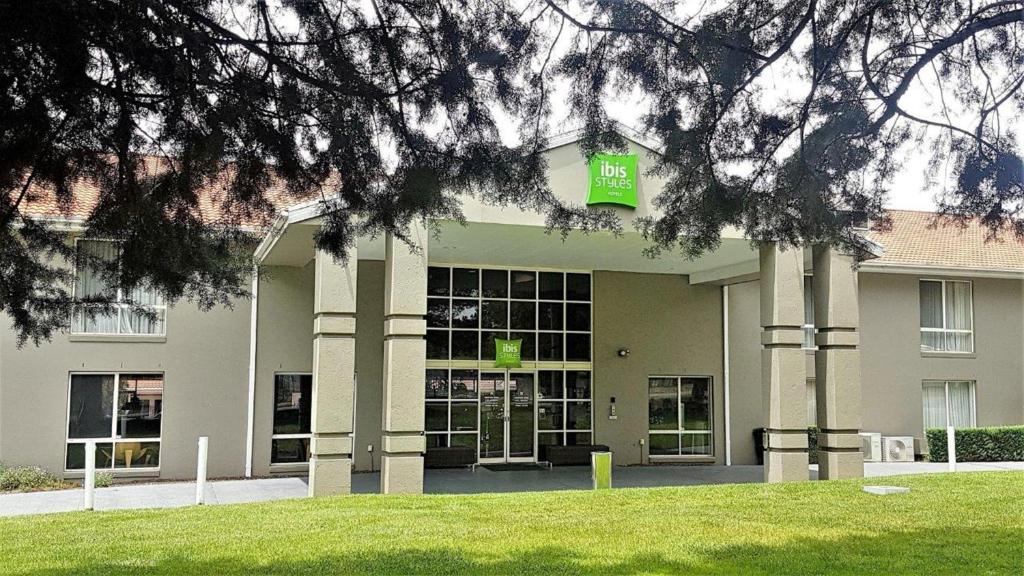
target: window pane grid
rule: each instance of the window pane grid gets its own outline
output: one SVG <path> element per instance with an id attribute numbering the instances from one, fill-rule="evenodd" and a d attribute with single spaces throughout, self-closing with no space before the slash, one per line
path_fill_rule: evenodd
<path id="1" fill-rule="evenodd" d="M 943 428 L 950 426 L 957 428 L 967 428 L 976 426 L 975 392 L 976 388 L 974 381 L 925 381 L 922 386 L 923 422 L 925 430 L 932 428 Z"/>
<path id="2" fill-rule="evenodd" d="M 713 455 L 711 395 L 711 379 L 702 377 L 650 377 L 648 390 L 649 400 L 649 455 L 655 457 L 688 456 L 692 455 L 707 456 Z"/>
<path id="3" fill-rule="evenodd" d="M 494 358 L 494 338 L 523 338 L 523 360 L 529 362 L 590 362 L 592 358 L 592 315 L 590 274 L 581 273 L 494 269 L 475 269 L 451 267 L 430 267 L 428 274 L 427 360 L 486 361 Z M 563 299 L 553 298 L 560 293 Z"/>
<path id="4" fill-rule="evenodd" d="M 275 400 L 272 424 L 271 447 L 271 465 L 308 463 L 311 438 L 312 375 L 308 373 L 279 373 L 274 375 L 274 396 Z"/>
<path id="5" fill-rule="evenodd" d="M 972 283 L 968 281 L 936 280 L 921 280 L 920 285 L 920 314 L 921 350 L 928 352 L 953 352 L 970 353 L 974 351 L 973 330 L 973 308 Z"/>
<path id="6" fill-rule="evenodd" d="M 429 395 L 425 398 L 427 413 L 428 429 L 425 433 L 428 437 L 428 446 L 437 447 L 452 446 L 453 436 L 457 438 L 474 436 L 473 446 L 476 446 L 476 438 L 479 428 L 479 375 L 477 370 L 453 369 L 427 369 L 428 395 L 430 390 L 445 389 L 445 394 Z M 432 408 L 443 412 L 443 427 L 432 429 L 430 424 Z M 431 386 L 439 378 L 444 378 L 448 385 L 442 387 L 437 385 Z"/>
<path id="7" fill-rule="evenodd" d="M 162 439 L 162 398 L 164 379 L 162 374 L 146 373 L 108 373 L 104 374 L 79 373 L 70 375 L 65 464 L 65 470 L 79 470 L 84 468 L 85 446 L 88 441 L 95 441 L 97 445 L 96 460 L 98 469 L 159 469 L 160 450 Z M 99 387 L 89 385 L 99 383 Z"/>
<path id="8" fill-rule="evenodd" d="M 119 287 L 115 291 L 115 301 L 110 312 L 89 314 L 88 308 L 98 309 L 103 307 L 87 304 L 78 306 L 72 313 L 72 333 L 83 334 L 154 335 L 165 335 L 166 306 L 161 295 L 154 290 L 138 286 L 128 298 Z M 82 260 L 76 263 L 76 269 L 74 293 L 77 298 L 102 295 L 109 290 L 102 276 L 89 269 Z M 116 241 L 77 239 L 76 246 L 78 251 L 100 259 L 116 259 L 118 250 Z M 156 316 L 152 318 L 132 311 L 132 306 L 124 302 L 129 299 L 137 306 L 141 307 Z"/>

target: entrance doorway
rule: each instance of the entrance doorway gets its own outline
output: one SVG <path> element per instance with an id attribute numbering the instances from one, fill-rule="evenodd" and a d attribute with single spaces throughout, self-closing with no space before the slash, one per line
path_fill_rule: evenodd
<path id="1" fill-rule="evenodd" d="M 531 371 L 510 371 L 484 371 L 480 373 L 480 415 L 479 458 L 481 463 L 522 462 L 535 462 L 535 411 L 536 373 Z"/>

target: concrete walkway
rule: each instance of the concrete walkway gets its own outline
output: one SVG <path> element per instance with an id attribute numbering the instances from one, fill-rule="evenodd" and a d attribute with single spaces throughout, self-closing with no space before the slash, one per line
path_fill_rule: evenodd
<path id="1" fill-rule="evenodd" d="M 482 468 L 472 471 L 466 469 L 428 470 L 425 476 L 425 491 L 429 493 L 482 493 L 588 489 L 591 484 L 589 467 L 559 467 L 561 468 L 495 472 Z M 760 466 L 665 466 L 623 467 L 613 469 L 614 487 L 645 487 L 762 482 L 763 472 Z M 100 510 L 183 507 L 194 504 L 195 482 L 161 482 L 145 484 L 126 484 L 96 490 L 95 509 Z M 207 504 L 230 504 L 301 498 L 307 495 L 306 479 L 299 477 L 262 479 L 213 481 L 207 484 Z M 83 499 L 83 489 L 0 495 L 0 516 L 14 516 L 80 510 Z M 946 463 L 867 463 L 864 470 L 867 477 L 947 472 Z M 963 463 L 957 467 L 961 472 L 1024 470 L 1024 462 L 1001 463 Z M 359 473 L 353 475 L 353 491 L 357 493 L 374 493 L 378 491 L 379 473 Z M 810 466 L 809 478 L 817 478 L 817 466 Z"/>

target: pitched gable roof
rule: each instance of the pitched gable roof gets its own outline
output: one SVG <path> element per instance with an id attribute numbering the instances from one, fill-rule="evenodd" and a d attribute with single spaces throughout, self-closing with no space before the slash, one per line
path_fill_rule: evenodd
<path id="1" fill-rule="evenodd" d="M 867 236 L 884 247 L 885 253 L 872 264 L 925 266 L 952 268 L 1000 270 L 1024 270 L 1024 241 L 1015 237 L 1011 231 L 1001 232 L 997 238 L 990 238 L 990 231 L 976 221 L 969 221 L 963 225 L 938 219 L 935 213 L 892 209 L 889 213 L 892 224 L 890 230 L 869 232 Z"/>

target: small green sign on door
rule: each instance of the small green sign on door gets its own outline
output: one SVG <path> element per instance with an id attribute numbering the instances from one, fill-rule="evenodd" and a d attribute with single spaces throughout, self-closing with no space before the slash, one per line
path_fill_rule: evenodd
<path id="1" fill-rule="evenodd" d="M 616 204 L 633 208 L 637 208 L 637 154 L 618 155 L 608 154 L 597 154 L 591 160 L 589 166 L 589 183 L 587 205 L 602 204 Z"/>
<path id="2" fill-rule="evenodd" d="M 504 339 L 495 339 L 496 353 L 495 367 L 506 368 L 517 368 L 521 367 L 521 353 L 522 339 L 516 339 L 512 340 Z"/>

